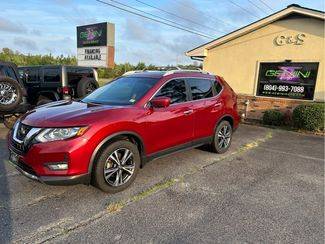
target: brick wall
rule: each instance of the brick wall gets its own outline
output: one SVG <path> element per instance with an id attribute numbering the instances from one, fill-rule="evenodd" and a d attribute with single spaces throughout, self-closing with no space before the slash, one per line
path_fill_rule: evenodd
<path id="1" fill-rule="evenodd" d="M 292 111 L 297 105 L 302 104 L 307 102 L 303 101 L 286 99 L 271 98 L 257 97 L 249 95 L 238 95 L 238 110 L 240 115 L 242 115 L 246 111 L 246 119 L 260 120 L 262 119 L 264 111 L 270 109 L 275 109 L 285 113 L 288 112 L 292 112 Z M 245 103 L 248 99 L 249 103 L 247 106 L 247 110 Z"/>

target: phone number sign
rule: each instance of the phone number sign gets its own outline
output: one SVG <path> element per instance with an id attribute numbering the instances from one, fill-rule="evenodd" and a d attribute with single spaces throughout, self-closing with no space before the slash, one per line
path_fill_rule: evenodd
<path id="1" fill-rule="evenodd" d="M 315 62 L 279 62 L 273 63 L 270 62 L 266 63 L 260 63 L 259 75 L 258 77 L 257 96 L 278 97 L 294 99 L 313 100 L 314 95 L 314 91 L 317 78 L 319 63 Z"/>

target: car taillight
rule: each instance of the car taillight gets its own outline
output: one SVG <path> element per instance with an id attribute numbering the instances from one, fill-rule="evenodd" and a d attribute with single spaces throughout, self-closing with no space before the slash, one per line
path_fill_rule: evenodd
<path id="1" fill-rule="evenodd" d="M 65 87 L 67 86 L 63 87 L 62 88 L 62 93 L 65 94 L 69 94 L 69 87 Z"/>

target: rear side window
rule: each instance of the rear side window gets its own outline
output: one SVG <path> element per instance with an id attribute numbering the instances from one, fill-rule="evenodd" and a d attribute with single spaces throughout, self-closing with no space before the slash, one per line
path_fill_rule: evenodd
<path id="1" fill-rule="evenodd" d="M 193 101 L 194 100 L 197 100 L 206 98 L 213 97 L 213 93 L 212 84 L 211 80 L 205 79 L 188 79 L 187 81 L 190 87 L 191 92 Z"/>
<path id="2" fill-rule="evenodd" d="M 169 97 L 171 100 L 171 104 L 179 103 L 188 101 L 187 100 L 187 97 L 185 81 L 184 80 L 176 79 L 170 81 L 161 88 L 159 92 L 154 96 L 156 97 L 160 97 L 164 96 L 165 97 Z"/>
<path id="3" fill-rule="evenodd" d="M 60 69 L 58 68 L 47 68 L 43 70 L 44 74 L 44 82 L 60 82 Z"/>
<path id="4" fill-rule="evenodd" d="M 214 86 L 216 94 L 217 95 L 221 92 L 222 88 L 222 84 L 221 86 L 220 82 L 216 81 L 214 82 Z"/>

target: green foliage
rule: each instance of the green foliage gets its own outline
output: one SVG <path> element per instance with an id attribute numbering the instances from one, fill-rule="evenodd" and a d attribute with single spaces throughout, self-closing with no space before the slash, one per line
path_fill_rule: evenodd
<path id="1" fill-rule="evenodd" d="M 52 56 L 51 54 L 43 55 L 34 55 L 28 54 L 26 55 L 16 51 L 16 52 L 8 48 L 3 48 L 0 52 L 0 61 L 5 61 L 12 62 L 19 66 L 40 65 L 56 65 L 60 64 L 71 65 L 77 65 L 77 60 L 75 56 L 66 56 L 66 57 L 62 55 L 58 56 Z M 127 63 L 121 64 L 115 64 L 115 68 L 102 68 L 98 69 L 99 78 L 115 78 L 120 76 L 124 74 L 125 72 L 133 70 L 154 70 L 158 68 L 153 64 L 147 65 L 143 62 L 139 62 L 138 64 L 134 65 Z M 179 65 L 179 67 L 186 69 L 197 69 L 199 66 L 197 62 L 192 63 L 194 64 L 188 65 Z"/>
<path id="2" fill-rule="evenodd" d="M 133 65 L 129 63 L 119 64 L 115 64 L 114 68 L 102 68 L 98 69 L 98 73 L 100 78 L 113 78 L 118 77 L 122 75 L 126 72 L 133 70 L 155 69 L 157 68 L 153 65 L 150 65 L 146 66 L 145 63 L 141 62 L 140 61 L 137 65 Z"/>
<path id="3" fill-rule="evenodd" d="M 59 64 L 72 65 L 76 65 L 77 61 L 75 56 L 68 56 L 66 57 L 62 55 L 58 56 L 52 56 L 51 54 L 47 55 L 35 55 L 27 54 L 27 55 L 17 52 L 18 51 L 15 52 L 8 48 L 3 48 L 0 52 L 0 60 L 3 61 L 12 62 L 19 66 L 30 65 L 50 65 Z"/>
<path id="4" fill-rule="evenodd" d="M 276 110 L 268 110 L 264 112 L 263 117 L 263 123 L 267 125 L 273 125 L 278 126 L 283 124 L 284 120 L 284 116 L 280 111 Z"/>
<path id="5" fill-rule="evenodd" d="M 306 104 L 297 106 L 294 110 L 293 113 L 293 120 L 294 126 L 300 129 L 303 129 L 311 131 L 322 130 L 324 130 L 325 103 L 312 103 L 310 104 Z"/>

